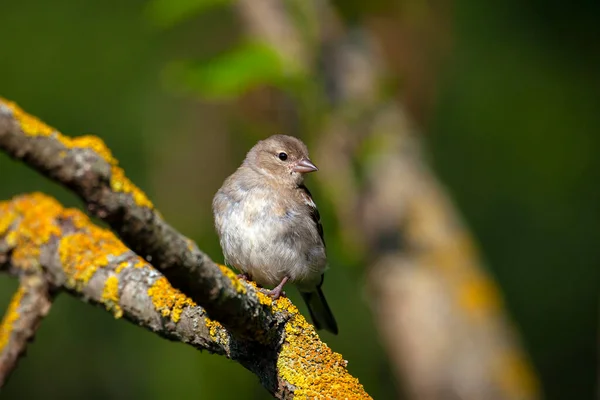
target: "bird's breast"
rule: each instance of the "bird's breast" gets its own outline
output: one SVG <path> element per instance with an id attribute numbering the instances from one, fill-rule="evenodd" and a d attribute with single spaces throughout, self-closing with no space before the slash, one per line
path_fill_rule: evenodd
<path id="1" fill-rule="evenodd" d="M 249 191 L 246 195 L 238 199 L 225 199 L 222 208 L 222 218 L 216 218 L 216 223 L 226 261 L 238 269 L 249 274 L 258 283 L 264 286 L 275 286 L 287 275 L 292 281 L 301 281 L 312 280 L 314 275 L 320 275 L 326 266 L 325 251 L 314 239 L 315 235 L 306 229 L 310 226 L 303 222 L 301 213 L 285 203 L 274 199 L 273 193 L 266 191 Z"/>

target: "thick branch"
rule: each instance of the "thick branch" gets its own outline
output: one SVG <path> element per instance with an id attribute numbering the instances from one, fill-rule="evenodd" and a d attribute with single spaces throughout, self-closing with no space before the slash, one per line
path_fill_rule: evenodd
<path id="1" fill-rule="evenodd" d="M 28 343 L 33 340 L 34 336 L 41 321 L 49 311 L 52 301 L 47 283 L 41 273 L 28 271 L 21 275 L 19 288 L 13 297 L 0 326 L 0 388 L 4 385 L 10 375 L 16 367 L 21 356 L 25 354 Z M 0 253 L 0 265 L 4 255 Z"/>
<path id="2" fill-rule="evenodd" d="M 260 295 L 262 305 L 279 324 L 282 329 L 273 332 L 274 340 L 263 343 L 233 335 L 220 324 L 208 317 L 206 312 L 191 299 L 172 287 L 165 277 L 144 260 L 126 247 L 110 231 L 97 227 L 80 211 L 61 207 L 56 201 L 42 194 L 33 194 L 18 197 L 8 202 L 0 202 L 0 259 L 4 260 L 3 269 L 14 275 L 21 275 L 39 265 L 43 268 L 50 283 L 57 288 L 65 290 L 76 297 L 103 306 L 117 318 L 123 317 L 168 339 L 189 344 L 196 348 L 225 356 L 238 362 L 258 376 L 263 386 L 278 398 L 304 397 L 353 398 L 369 398 L 356 378 L 352 377 L 346 369 L 346 361 L 321 341 L 315 331 L 286 297 L 273 302 L 268 296 Z M 234 275 L 227 267 L 222 267 L 226 275 Z"/>
<path id="3" fill-rule="evenodd" d="M 230 331 L 243 337 L 265 339 L 256 333 L 268 333 L 280 328 L 282 318 L 275 318 L 261 302 L 254 288 L 223 273 L 221 269 L 191 241 L 165 222 L 144 193 L 129 180 L 101 139 L 91 136 L 69 138 L 21 110 L 16 104 L 0 98 L 0 148 L 13 157 L 26 163 L 52 179 L 70 188 L 86 202 L 88 210 L 94 215 L 108 222 L 121 238 L 133 251 L 151 261 L 169 280 L 173 285 L 206 309 L 211 317 L 223 323 Z"/>

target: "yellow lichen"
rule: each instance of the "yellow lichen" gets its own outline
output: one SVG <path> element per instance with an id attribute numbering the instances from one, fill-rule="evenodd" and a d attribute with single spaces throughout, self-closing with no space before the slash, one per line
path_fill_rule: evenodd
<path id="1" fill-rule="evenodd" d="M 87 215 L 81 211 L 73 208 L 63 209 L 61 217 L 64 220 L 69 220 L 72 225 L 77 229 L 82 229 L 87 227 L 90 225 L 90 221 Z"/>
<path id="2" fill-rule="evenodd" d="M 269 296 L 263 293 L 259 288 L 256 283 L 256 282 L 249 280 L 251 281 L 247 281 L 247 285 L 248 284 L 254 288 L 258 299 L 260 304 L 270 307 L 273 305 L 273 299 Z"/>
<path id="3" fill-rule="evenodd" d="M 224 275 L 226 275 L 231 281 L 235 290 L 239 293 L 244 294 L 246 293 L 246 289 L 237 276 L 233 271 L 226 266 L 224 265 L 218 264 L 219 267 Z"/>
<path id="4" fill-rule="evenodd" d="M 118 166 L 118 162 L 104 142 L 96 136 L 90 135 L 76 137 L 63 142 L 67 148 L 87 148 L 92 150 L 102 157 L 105 161 L 111 165 L 111 174 L 110 185 L 112 189 L 117 192 L 127 193 L 131 195 L 137 205 L 144 207 L 153 208 L 153 205 L 144 193 L 126 177 L 124 171 Z"/>
<path id="5" fill-rule="evenodd" d="M 471 317 L 476 317 L 488 315 L 499 310 L 501 301 L 500 297 L 496 288 L 493 284 L 487 277 L 476 274 L 470 274 L 471 276 L 465 279 L 461 286 L 458 287 L 459 302 Z"/>
<path id="6" fill-rule="evenodd" d="M 506 351 L 498 361 L 497 370 L 500 382 L 505 391 L 508 398 L 521 398 L 526 399 L 539 397 L 539 384 L 535 376 L 528 363 L 524 360 L 520 354 L 514 351 Z"/>
<path id="7" fill-rule="evenodd" d="M 172 287 L 171 285 L 165 277 L 161 277 L 148 289 L 148 293 L 156 310 L 160 312 L 163 317 L 170 317 L 173 322 L 178 322 L 182 313 L 185 308 L 196 306 L 196 303 L 188 297 L 183 294 L 178 290 Z"/>
<path id="8" fill-rule="evenodd" d="M 11 201 L 0 203 L 0 222 L 4 233 L 14 222 L 15 224 L 6 236 L 6 243 L 15 249 L 12 254 L 12 262 L 14 266 L 24 269 L 39 267 L 40 248 L 54 236 L 59 237 L 62 232 L 56 221 L 64 209 L 53 199 L 40 193 L 33 194 L 17 197 Z"/>
<path id="9" fill-rule="evenodd" d="M 115 270 L 116 275 L 117 274 L 121 273 L 121 271 L 127 267 L 128 267 L 129 263 L 128 261 L 123 261 L 121 262 L 120 262 Z"/>
<path id="10" fill-rule="evenodd" d="M 8 108 L 12 111 L 14 118 L 19 122 L 20 126 L 24 133 L 30 136 L 49 136 L 56 131 L 54 128 L 50 127 L 35 117 L 25 112 L 13 102 L 0 97 L 0 101 Z"/>
<path id="11" fill-rule="evenodd" d="M 15 247 L 12 256 L 12 261 L 14 266 L 25 269 L 31 268 L 35 268 L 39 266 L 39 255 L 41 246 L 49 241 L 53 235 L 59 236 L 61 232 L 59 227 L 55 223 L 55 218 L 60 214 L 62 207 L 54 200 L 40 193 L 35 193 L 30 195 L 18 197 L 8 204 L 11 209 L 8 214 L 13 213 L 21 216 L 16 227 L 9 232 L 6 238 L 7 243 L 12 247 Z"/>
<path id="12" fill-rule="evenodd" d="M 88 135 L 72 138 L 66 136 L 62 134 L 55 129 L 50 127 L 35 117 L 25 112 L 13 102 L 7 100 L 0 97 L 0 103 L 4 105 L 11 110 L 14 117 L 18 122 L 23 132 L 29 136 L 48 136 L 52 135 L 68 149 L 77 148 L 84 148 L 91 149 L 111 165 L 111 173 L 110 186 L 115 191 L 130 194 L 133 198 L 135 203 L 142 207 L 153 208 L 153 205 L 144 192 L 142 191 L 126 177 L 123 170 L 118 166 L 118 162 L 113 156 L 110 150 L 100 138 L 92 135 Z M 62 151 L 59 156 L 63 157 L 67 155 Z"/>
<path id="13" fill-rule="evenodd" d="M 13 210 L 9 208 L 7 203 L 2 203 L 0 206 L 0 236 L 5 234 L 8 229 L 17 218 L 18 214 Z"/>
<path id="14" fill-rule="evenodd" d="M 112 189 L 117 192 L 128 193 L 133 197 L 135 203 L 140 206 L 153 209 L 153 205 L 144 192 L 142 191 L 127 178 L 123 170 L 118 165 L 118 161 L 112 154 L 110 150 L 102 140 L 96 136 L 90 135 L 76 137 L 63 142 L 67 148 L 87 148 L 92 150 L 102 157 L 105 161 L 111 165 L 111 172 L 110 185 Z"/>
<path id="15" fill-rule="evenodd" d="M 290 312 L 291 317 L 285 326 L 285 339 L 282 345 L 277 362 L 278 374 L 287 382 L 295 387 L 294 396 L 301 398 L 333 398 L 364 399 L 370 398 L 358 380 L 349 374 L 346 368 L 347 363 L 340 354 L 332 351 L 325 343 L 321 342 L 313 326 L 308 323 L 288 298 L 280 298 L 275 304 L 275 309 L 284 309 Z"/>
<path id="16" fill-rule="evenodd" d="M 130 250 L 111 232 L 90 224 L 85 231 L 72 234 L 65 237 L 60 241 L 59 248 L 59 256 L 64 270 L 67 276 L 67 285 L 78 290 L 85 286 L 98 269 L 108 265 L 110 256 L 119 256 Z"/>
<path id="17" fill-rule="evenodd" d="M 127 178 L 123 170 L 114 164 L 111 171 L 111 176 L 110 183 L 112 190 L 119 192 L 126 193 L 130 194 L 133 198 L 136 204 L 142 207 L 146 207 L 152 209 L 154 206 L 143 191 L 142 191 Z"/>
<path id="18" fill-rule="evenodd" d="M 229 346 L 229 336 L 225 328 L 217 321 L 211 319 L 205 316 L 205 324 L 209 331 L 209 334 L 213 340 L 223 346 Z"/>
<path id="19" fill-rule="evenodd" d="M 102 295 L 102 299 L 106 307 L 106 309 L 113 312 L 113 314 L 117 319 L 122 317 L 123 313 L 122 309 L 119 304 L 119 296 L 118 289 L 119 281 L 117 277 L 112 275 L 106 280 Z"/>
<path id="20" fill-rule="evenodd" d="M 113 156 L 111 151 L 106 145 L 103 140 L 93 135 L 78 136 L 80 137 L 69 138 L 69 143 L 65 147 L 72 148 L 86 148 L 90 149 L 94 151 L 99 155 L 107 162 L 112 165 L 116 165 L 118 162 Z"/>
<path id="21" fill-rule="evenodd" d="M 0 354 L 9 342 L 13 327 L 14 322 L 18 320 L 19 316 L 18 310 L 22 299 L 25 292 L 23 288 L 19 287 L 18 291 L 14 294 L 12 299 L 0 325 Z"/>
<path id="22" fill-rule="evenodd" d="M 258 290 L 257 289 L 256 293 L 260 304 L 264 305 L 269 306 L 269 307 L 273 305 L 273 300 L 270 296 L 266 295 L 260 291 Z"/>

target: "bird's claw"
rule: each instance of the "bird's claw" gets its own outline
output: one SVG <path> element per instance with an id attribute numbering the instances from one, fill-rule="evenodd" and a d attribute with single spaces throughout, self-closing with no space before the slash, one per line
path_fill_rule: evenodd
<path id="1" fill-rule="evenodd" d="M 249 281 L 251 280 L 249 275 L 245 273 L 242 273 L 237 275 L 237 278 L 242 280 Z"/>
<path id="2" fill-rule="evenodd" d="M 271 290 L 265 289 L 260 289 L 261 292 L 266 295 L 270 297 L 274 300 L 276 300 L 280 297 L 282 296 L 287 297 L 286 293 L 282 290 L 278 290 L 278 288 L 276 288 Z"/>

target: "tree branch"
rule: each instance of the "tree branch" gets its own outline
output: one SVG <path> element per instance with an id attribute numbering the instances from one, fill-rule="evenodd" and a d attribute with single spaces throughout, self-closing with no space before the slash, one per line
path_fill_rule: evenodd
<path id="1" fill-rule="evenodd" d="M 234 334 L 263 341 L 273 340 L 268 335 L 280 329 L 287 318 L 285 313 L 273 314 L 253 287 L 240 281 L 230 272 L 225 273 L 189 239 L 179 233 L 165 221 L 144 193 L 127 178 L 110 151 L 100 139 L 94 136 L 69 138 L 25 112 L 14 103 L 0 98 L 0 148 L 16 159 L 23 161 L 43 174 L 71 189 L 83 199 L 90 213 L 106 221 L 120 237 L 133 251 L 149 260 L 168 278 L 169 282 L 205 308 L 211 317 L 219 321 Z"/>
<path id="2" fill-rule="evenodd" d="M 47 282 L 39 271 L 27 271 L 21 275 L 19 288 L 13 297 L 0 326 L 0 388 L 4 385 L 10 375 L 16 367 L 21 356 L 25 354 L 28 343 L 32 341 L 42 319 L 46 316 L 50 309 L 52 301 Z M 0 253 L 0 265 L 5 258 L 4 254 Z"/>
<path id="3" fill-rule="evenodd" d="M 278 398 L 306 397 L 351 398 L 369 398 L 357 379 L 351 376 L 346 369 L 346 361 L 320 340 L 312 325 L 308 324 L 288 298 L 281 298 L 273 303 L 267 296 L 260 296 L 274 319 L 281 313 L 288 315 L 280 330 L 274 332 L 277 339 L 264 343 L 234 336 L 218 322 L 208 317 L 206 311 L 195 304 L 193 300 L 172 287 L 166 278 L 142 258 L 129 249 L 111 232 L 93 225 L 84 213 L 74 209 L 65 209 L 53 199 L 39 193 L 17 197 L 7 202 L 0 202 L 0 250 L 1 268 L 11 274 L 21 276 L 33 268 L 42 267 L 50 284 L 80 299 L 102 306 L 117 318 L 124 318 L 168 339 L 186 343 L 198 349 L 225 356 L 236 361 L 258 376 L 262 385 Z M 21 310 L 27 296 L 17 296 L 17 307 Z M 9 324 L 15 313 L 9 312 L 4 322 Z M 40 313 L 48 307 L 39 307 Z"/>

